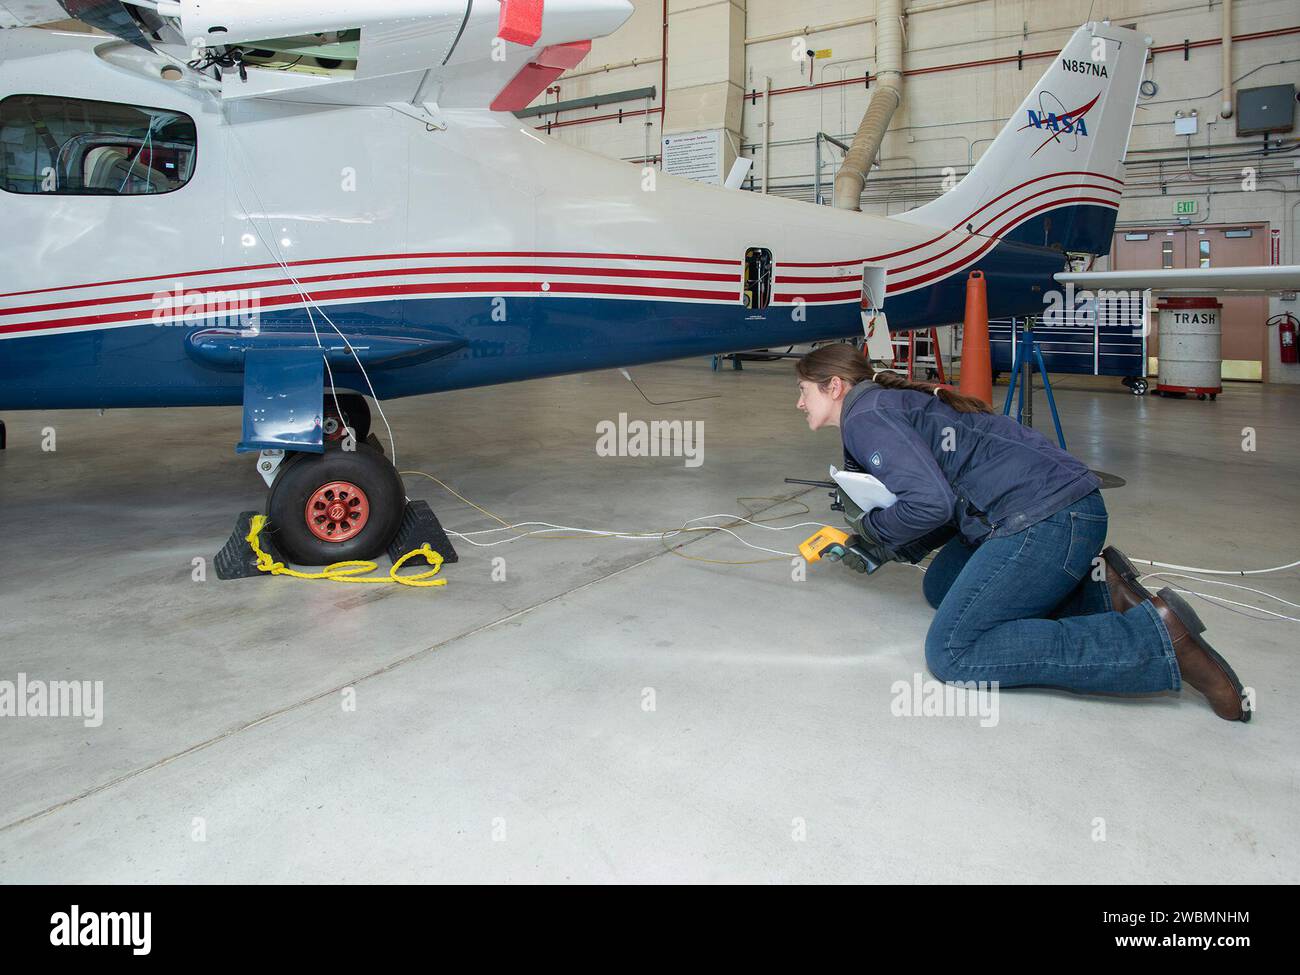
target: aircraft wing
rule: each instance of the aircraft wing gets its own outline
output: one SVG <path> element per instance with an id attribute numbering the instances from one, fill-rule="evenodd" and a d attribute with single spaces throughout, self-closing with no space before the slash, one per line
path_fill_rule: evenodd
<path id="1" fill-rule="evenodd" d="M 151 47 L 137 22 L 119 0 L 0 0 L 0 27 L 36 26 L 62 20 L 76 20 L 146 49 Z"/>
<path id="2" fill-rule="evenodd" d="M 1272 266 L 1130 270 L 1056 273 L 1055 278 L 1058 282 L 1092 290 L 1150 290 L 1162 293 L 1187 294 L 1249 293 L 1264 294 L 1300 291 L 1300 265 Z"/>
<path id="3" fill-rule="evenodd" d="M 44 24 L 60 20 L 67 19 L 68 15 L 64 8 L 55 0 L 0 0 L 0 28 L 11 28 Z"/>
<path id="4" fill-rule="evenodd" d="M 210 46 L 233 48 L 276 47 L 279 40 L 324 35 L 356 37 L 354 72 L 324 80 L 341 94 L 350 84 L 358 96 L 387 89 L 411 93 L 406 97 L 444 109 L 483 108 L 505 111 L 523 108 L 565 70 L 576 65 L 589 52 L 591 39 L 612 33 L 626 21 L 633 9 L 629 0 L 366 0 L 354 3 L 289 0 L 259 3 L 242 0 L 157 0 L 156 13 L 177 23 L 184 38 L 201 38 Z M 237 85 L 226 96 L 241 94 Z M 244 94 L 257 94 L 256 85 Z"/>
<path id="5" fill-rule="evenodd" d="M 326 78 L 279 75 L 279 83 L 241 81 L 222 92 L 227 97 L 292 96 L 292 89 L 354 89 L 345 99 L 364 102 L 373 94 L 378 102 L 393 96 L 446 109 L 477 108 L 511 111 L 524 108 L 564 71 L 577 65 L 589 53 L 591 40 L 616 31 L 633 12 L 631 0 L 361 0 L 351 3 L 299 0 L 0 0 L 0 27 L 33 26 L 71 18 L 144 48 L 153 46 L 147 34 L 168 23 L 190 47 L 200 43 L 210 49 L 286 49 L 286 43 L 310 44 L 313 37 L 357 37 L 350 45 L 355 70 Z"/>

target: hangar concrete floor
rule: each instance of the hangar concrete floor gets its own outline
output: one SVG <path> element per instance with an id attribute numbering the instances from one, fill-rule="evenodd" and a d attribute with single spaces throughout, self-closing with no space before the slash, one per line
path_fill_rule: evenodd
<path id="1" fill-rule="evenodd" d="M 793 582 L 789 559 L 736 567 L 678 558 L 657 541 L 527 540 L 482 550 L 464 544 L 444 590 L 357 587 L 286 580 L 192 581 L 192 559 L 218 550 L 239 511 L 263 503 L 251 460 L 233 454 L 237 409 L 7 415 L 10 448 L 0 458 L 5 557 L 0 562 L 0 678 L 103 680 L 104 722 L 94 729 L 75 718 L 0 719 L 0 879 L 10 882 L 650 881 L 1296 882 L 1300 877 L 1296 740 L 1296 624 L 1255 622 L 1197 601 L 1213 640 L 1258 694 L 1258 714 L 1249 726 L 1218 720 L 1195 691 L 1127 699 L 1025 689 L 1003 692 L 995 727 L 971 717 L 895 717 L 890 686 L 924 672 L 922 641 L 930 617 L 915 569 L 893 565 L 869 580 L 826 565 Z M 784 476 L 818 477 L 838 456 L 835 430 L 810 434 L 797 411 L 788 362 L 715 373 L 699 360 L 634 370 L 654 400 L 721 394 L 720 399 L 652 408 L 614 371 L 391 403 L 401 468 L 428 470 L 508 519 L 657 531 L 697 515 L 739 511 L 737 496 L 782 496 Z M 1112 540 L 1134 555 L 1209 567 L 1266 567 L 1294 560 L 1300 389 L 1234 385 L 1215 404 L 1136 397 L 1111 381 L 1063 383 L 1059 398 L 1074 453 L 1129 483 L 1108 492 Z M 679 458 L 598 458 L 595 424 L 624 412 L 635 418 L 702 419 L 705 463 L 692 470 Z M 422 478 L 407 479 L 411 496 L 429 499 L 449 527 L 473 531 L 493 524 Z M 723 561 L 761 557 L 722 535 L 694 537 L 684 554 Z M 749 529 L 744 536 L 789 552 L 808 533 Z M 783 523 L 833 519 L 816 490 Z M 1300 572 L 1263 578 L 1265 588 L 1300 603 Z M 56 452 L 39 449 L 43 427 L 56 428 Z M 1256 429 L 1258 450 L 1242 452 L 1245 426 Z M 506 580 L 491 578 L 496 555 L 505 557 Z"/>

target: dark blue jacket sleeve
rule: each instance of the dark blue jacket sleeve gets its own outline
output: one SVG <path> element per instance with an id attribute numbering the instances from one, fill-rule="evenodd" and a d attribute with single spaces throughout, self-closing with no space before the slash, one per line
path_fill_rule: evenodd
<path id="1" fill-rule="evenodd" d="M 891 507 L 874 511 L 867 517 L 881 540 L 892 547 L 906 544 L 950 522 L 954 514 L 955 494 L 932 454 L 929 443 L 909 425 L 891 412 L 869 409 L 851 417 L 842 431 L 845 445 L 866 471 L 879 479 L 898 499 Z"/>

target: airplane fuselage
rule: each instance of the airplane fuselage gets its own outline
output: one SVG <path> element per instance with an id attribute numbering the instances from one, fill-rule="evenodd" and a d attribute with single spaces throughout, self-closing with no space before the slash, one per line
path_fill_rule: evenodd
<path id="1" fill-rule="evenodd" d="M 152 55 L 103 38 L 20 30 L 0 39 L 0 99 L 36 93 L 167 109 L 195 120 L 193 175 L 173 192 L 122 196 L 0 192 L 0 409 L 220 405 L 240 404 L 244 386 L 241 357 L 248 348 L 318 344 L 327 351 L 337 388 L 369 393 L 351 355 L 358 352 L 381 398 L 860 334 L 863 264 L 887 268 L 889 325 L 895 331 L 960 321 L 968 271 L 984 271 L 992 316 L 1035 314 L 1065 261 L 1060 248 L 1029 242 L 1047 235 L 1029 203 L 999 222 L 996 207 L 957 229 L 844 211 L 692 182 L 572 148 L 501 112 L 449 109 L 439 130 L 399 108 L 275 99 L 222 100 L 196 86 L 159 79 Z M 746 252 L 771 251 L 771 296 L 747 308 Z M 1113 205 L 1072 207 L 1073 220 L 1113 220 Z M 1033 180 L 1025 195 L 1072 183 L 1065 171 Z"/>

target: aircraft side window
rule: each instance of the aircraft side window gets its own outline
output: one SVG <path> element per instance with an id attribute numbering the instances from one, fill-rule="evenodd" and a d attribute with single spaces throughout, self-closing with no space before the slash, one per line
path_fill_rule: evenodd
<path id="1" fill-rule="evenodd" d="M 18 94 L 0 100 L 0 188 L 10 193 L 64 195 L 145 195 L 171 192 L 185 185 L 193 174 L 197 151 L 195 122 L 186 114 L 171 110 L 48 95 Z"/>
<path id="2" fill-rule="evenodd" d="M 743 300 L 746 308 L 753 310 L 768 307 L 771 301 L 773 270 L 773 261 L 771 251 L 765 248 L 751 247 L 746 250 L 744 272 Z"/>

